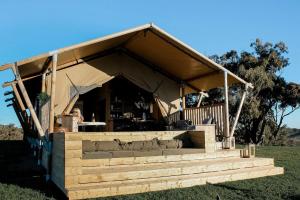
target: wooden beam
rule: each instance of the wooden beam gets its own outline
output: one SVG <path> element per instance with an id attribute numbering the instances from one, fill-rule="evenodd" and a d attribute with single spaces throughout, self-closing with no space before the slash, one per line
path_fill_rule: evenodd
<path id="1" fill-rule="evenodd" d="M 229 131 L 230 127 L 229 122 L 229 106 L 228 89 L 228 75 L 226 71 L 224 73 L 224 89 L 225 105 L 225 118 L 224 123 L 225 121 L 224 126 L 225 136 L 227 139 L 230 135 Z"/>
<path id="2" fill-rule="evenodd" d="M 32 119 L 35 125 L 39 135 L 39 137 L 44 137 L 44 135 L 45 135 L 40 123 L 33 107 L 27 92 L 22 80 L 18 71 L 17 65 L 16 62 L 12 69 L 16 77 L 17 82 L 20 89 L 21 94 L 22 94 L 26 104 L 31 114 Z"/>
<path id="3" fill-rule="evenodd" d="M 239 105 L 238 110 L 236 114 L 234 123 L 231 130 L 230 137 L 233 137 L 233 135 L 235 131 L 236 127 L 240 114 L 244 101 L 246 97 L 248 87 L 247 83 L 246 86 L 245 91 L 244 91 Z"/>
<path id="4" fill-rule="evenodd" d="M 26 81 L 34 78 L 42 76 L 47 72 L 49 64 L 51 61 L 52 60 L 48 58 L 45 62 L 42 68 L 43 68 L 43 69 L 42 73 L 27 77 L 22 79 L 22 81 Z M 13 80 L 15 81 L 6 82 L 2 84 L 2 86 L 3 88 L 9 86 L 13 86 L 11 85 L 17 83 L 17 80 Z"/>
<path id="5" fill-rule="evenodd" d="M 48 70 L 50 66 L 50 64 L 52 60 L 52 56 L 51 56 L 47 58 L 43 65 L 42 69 L 42 73 L 40 74 L 45 74 Z"/>
<path id="6" fill-rule="evenodd" d="M 16 84 L 17 82 L 17 80 L 13 80 L 15 81 L 6 82 L 2 84 L 3 89 L 5 87 L 7 87 L 13 85 L 11 84 Z M 42 74 L 37 74 L 39 75 L 30 76 L 32 77 L 27 77 L 23 79 L 22 80 L 22 81 L 26 81 L 37 77 L 42 76 Z"/>
<path id="7" fill-rule="evenodd" d="M 20 107 L 21 111 L 25 111 L 26 109 L 21 98 L 21 97 L 15 84 L 12 84 L 13 92 L 14 92 L 14 96 L 15 96 Z"/>
<path id="8" fill-rule="evenodd" d="M 5 64 L 1 66 L 0 67 L 0 71 L 2 71 L 12 68 L 13 64 L 9 63 L 10 64 Z"/>
<path id="9" fill-rule="evenodd" d="M 55 106 L 55 99 L 56 81 L 56 72 L 57 64 L 58 54 L 54 52 L 52 60 L 52 66 L 51 83 L 51 87 L 50 104 L 50 108 L 49 125 L 49 133 L 53 133 L 54 129 L 54 125 L 55 119 L 54 121 L 55 113 L 54 114 Z"/>

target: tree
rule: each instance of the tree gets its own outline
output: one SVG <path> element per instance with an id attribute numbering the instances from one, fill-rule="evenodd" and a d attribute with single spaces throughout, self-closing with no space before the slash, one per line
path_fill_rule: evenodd
<path id="1" fill-rule="evenodd" d="M 249 94 L 246 100 L 241 113 L 239 123 L 237 127 L 237 133 L 236 138 L 247 143 L 252 142 L 256 144 L 262 142 L 267 130 L 274 130 L 272 133 L 273 139 L 276 139 L 283 126 L 283 119 L 299 108 L 300 102 L 300 85 L 295 83 L 286 83 L 283 77 L 280 76 L 280 72 L 289 65 L 288 58 L 285 57 L 287 53 L 287 46 L 282 42 L 277 43 L 274 45 L 268 42 L 264 43 L 258 39 L 250 45 L 254 51 L 250 52 L 241 52 L 240 54 L 233 50 L 228 52 L 221 56 L 214 55 L 210 58 L 222 65 L 242 78 L 254 85 L 254 89 L 249 90 Z M 229 93 L 230 103 L 230 114 L 232 119 L 237 109 L 238 103 L 241 98 L 243 87 L 240 83 L 230 87 Z M 220 88 L 209 92 L 211 98 L 203 100 L 210 103 L 214 99 L 221 101 L 220 97 L 224 91 Z"/>
<path id="2" fill-rule="evenodd" d="M 277 87 L 275 92 L 278 94 L 278 101 L 275 103 L 273 113 L 273 119 L 276 124 L 276 126 L 273 135 L 274 139 L 276 140 L 278 136 L 280 131 L 282 130 L 283 122 L 284 118 L 289 115 L 293 113 L 295 111 L 300 108 L 300 85 L 295 83 L 288 83 L 288 84 L 283 80 L 281 80 L 281 84 L 278 89 Z"/>

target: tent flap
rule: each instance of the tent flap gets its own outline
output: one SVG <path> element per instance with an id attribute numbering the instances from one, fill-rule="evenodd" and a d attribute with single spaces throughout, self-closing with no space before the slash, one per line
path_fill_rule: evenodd
<path id="1" fill-rule="evenodd" d="M 147 91 L 153 93 L 155 97 L 159 99 L 161 107 L 164 111 L 165 115 L 171 114 L 179 110 L 179 96 L 180 86 L 175 81 L 171 80 L 157 72 L 152 70 L 143 64 L 124 54 L 117 53 L 88 62 L 77 65 L 73 67 L 62 69 L 57 72 L 57 85 L 60 85 L 56 89 L 56 97 L 55 102 L 57 102 L 55 109 L 55 114 L 61 114 L 73 97 L 78 93 L 83 94 L 97 87 L 101 87 L 101 86 L 115 77 L 121 75 L 138 86 Z"/>

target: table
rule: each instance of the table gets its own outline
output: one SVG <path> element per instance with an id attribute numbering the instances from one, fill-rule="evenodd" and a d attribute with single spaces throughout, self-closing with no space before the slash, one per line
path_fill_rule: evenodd
<path id="1" fill-rule="evenodd" d="M 104 122 L 80 122 L 79 124 L 78 122 L 78 127 L 82 127 L 82 131 L 85 131 L 85 127 L 90 126 L 106 126 L 106 123 Z"/>

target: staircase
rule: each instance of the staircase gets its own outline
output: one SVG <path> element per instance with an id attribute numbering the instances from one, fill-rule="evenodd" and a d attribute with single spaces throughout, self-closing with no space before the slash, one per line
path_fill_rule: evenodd
<path id="1" fill-rule="evenodd" d="M 224 150 L 216 152 L 207 153 L 159 156 L 124 158 L 111 158 L 107 161 L 99 163 L 99 159 L 92 159 L 82 160 L 81 165 L 81 172 L 76 178 L 75 184 L 65 184 L 65 193 L 71 199 L 91 198 L 129 194 L 188 187 L 199 185 L 203 185 L 207 183 L 217 183 L 255 178 L 274 175 L 283 174 L 283 168 L 279 167 L 274 167 L 274 160 L 270 158 L 240 158 L 239 150 Z M 69 181 L 66 179 L 66 183 Z"/>

